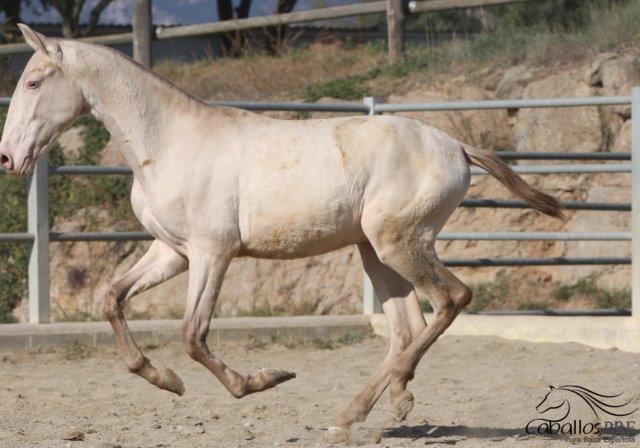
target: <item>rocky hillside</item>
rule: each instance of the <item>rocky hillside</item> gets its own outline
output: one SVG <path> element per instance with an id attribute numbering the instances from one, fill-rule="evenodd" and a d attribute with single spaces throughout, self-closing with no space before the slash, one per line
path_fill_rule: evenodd
<path id="1" fill-rule="evenodd" d="M 593 55 L 583 60 L 544 66 L 524 63 L 507 69 L 478 67 L 449 74 L 409 75 L 378 85 L 374 82 L 368 87 L 385 93 L 383 100 L 390 102 L 412 102 L 506 98 L 573 97 L 628 94 L 632 85 L 640 85 L 640 55 L 634 47 Z M 242 315 L 351 313 L 360 311 L 362 274 L 357 249 L 347 248 L 327 255 L 292 261 L 240 259 L 233 262 L 222 290 L 217 311 L 218 316 Z M 630 111 L 628 107 L 592 107 L 588 108 L 413 113 L 407 114 L 437 126 L 459 139 L 480 147 L 520 151 L 605 151 L 626 152 L 630 150 Z M 628 267 L 591 266 L 587 267 L 550 267 L 455 269 L 456 273 L 475 288 L 476 299 L 473 305 L 476 309 L 508 309 L 616 307 L 629 307 L 630 272 Z M 114 275 L 127 269 L 141 256 L 147 243 L 72 243 L 52 245 L 52 293 L 54 315 L 60 320 L 99 318 L 103 294 Z M 456 211 L 444 231 L 627 231 L 630 227 L 630 212 L 569 212 L 565 224 L 528 210 L 464 209 Z M 520 242 L 455 241 L 437 243 L 441 258 L 573 256 L 630 256 L 630 244 L 622 242 Z M 630 176 L 625 174 L 525 176 L 530 183 L 565 200 L 630 202 Z M 139 318 L 179 317 L 183 310 L 187 286 L 186 276 L 182 275 L 134 299 L 129 312 Z M 468 198 L 512 198 L 504 188 L 488 176 L 474 176 Z M 85 127 L 75 127 L 61 138 L 64 152 L 78 151 L 87 138 Z M 76 215 L 56 219 L 56 231 L 86 230 L 85 210 Z M 109 214 L 108 210 L 92 210 L 102 228 L 123 230 L 131 224 Z M 103 164 L 124 163 L 116 148 L 108 144 L 102 149 L 101 158 Z M 15 313 L 22 318 L 27 311 L 24 303 Z M 276 114 L 288 118 L 301 118 L 293 114 Z M 344 99 L 320 98 L 324 102 Z M 284 97 L 275 93 L 271 99 Z"/>

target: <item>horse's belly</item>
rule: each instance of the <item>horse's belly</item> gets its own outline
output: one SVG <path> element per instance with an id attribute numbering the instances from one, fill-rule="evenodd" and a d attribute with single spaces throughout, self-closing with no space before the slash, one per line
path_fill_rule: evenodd
<path id="1" fill-rule="evenodd" d="M 295 214 L 285 216 L 263 216 L 261 219 L 255 216 L 250 225 L 241 232 L 241 256 L 250 256 L 258 258 L 270 258 L 287 259 L 304 257 L 323 254 L 338 249 L 347 245 L 354 244 L 365 240 L 360 224 L 350 217 L 346 217 L 335 219 L 322 219 L 321 217 L 308 219 Z"/>

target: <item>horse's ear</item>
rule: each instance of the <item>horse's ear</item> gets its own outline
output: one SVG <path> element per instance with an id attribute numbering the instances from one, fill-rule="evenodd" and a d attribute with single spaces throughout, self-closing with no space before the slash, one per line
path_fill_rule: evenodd
<path id="1" fill-rule="evenodd" d="M 62 52 L 59 43 L 55 40 L 47 37 L 33 30 L 27 25 L 20 23 L 18 25 L 25 39 L 26 43 L 36 51 L 49 57 L 55 64 L 59 64 L 62 60 Z"/>

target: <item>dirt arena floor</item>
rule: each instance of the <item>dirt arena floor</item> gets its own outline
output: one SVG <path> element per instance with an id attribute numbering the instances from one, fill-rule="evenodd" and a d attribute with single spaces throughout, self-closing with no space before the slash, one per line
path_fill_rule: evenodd
<path id="1" fill-rule="evenodd" d="M 114 349 L 92 349 L 72 344 L 54 353 L 17 353 L 0 355 L 0 447 L 284 447 L 367 446 L 388 447 L 439 446 L 474 447 L 538 447 L 575 446 L 561 437 L 531 436 L 523 430 L 528 421 L 538 416 L 535 407 L 552 385 L 577 384 L 602 392 L 621 392 L 634 403 L 640 403 L 640 355 L 611 350 L 599 350 L 575 344 L 539 344 L 507 341 L 496 338 L 444 337 L 434 346 L 421 365 L 410 387 L 416 398 L 415 408 L 405 422 L 393 422 L 388 396 L 384 394 L 367 421 L 357 427 L 351 443 L 334 442 L 327 436 L 326 425 L 359 389 L 386 353 L 386 340 L 376 337 L 348 345 L 309 344 L 293 347 L 274 344 L 265 346 L 227 345 L 216 348 L 219 355 L 232 366 L 246 373 L 262 366 L 285 368 L 297 372 L 297 378 L 272 390 L 238 400 L 231 397 L 208 371 L 188 358 L 179 344 L 147 348 L 146 353 L 156 364 L 172 367 L 184 380 L 186 392 L 182 398 L 156 389 L 125 370 Z M 597 441 L 594 445 L 633 447 L 632 438 L 640 439 L 637 430 L 628 430 L 620 438 Z"/>

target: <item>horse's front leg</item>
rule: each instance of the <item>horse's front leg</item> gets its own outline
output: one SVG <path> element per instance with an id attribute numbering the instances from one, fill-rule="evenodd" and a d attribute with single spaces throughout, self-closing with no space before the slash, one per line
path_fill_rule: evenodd
<path id="1" fill-rule="evenodd" d="M 144 355 L 133 339 L 125 319 L 123 307 L 124 301 L 186 270 L 188 266 L 187 261 L 165 244 L 157 240 L 152 243 L 146 254 L 127 272 L 113 283 L 108 292 L 104 302 L 104 314 L 111 324 L 115 334 L 117 343 L 126 365 L 129 370 L 162 389 L 182 395 L 184 391 L 182 381 L 172 370 L 164 368 L 156 369 Z"/>
<path id="2" fill-rule="evenodd" d="M 254 375 L 243 375 L 230 368 L 210 351 L 207 345 L 206 340 L 217 297 L 222 284 L 223 278 L 229 264 L 234 255 L 222 248 L 214 255 L 189 250 L 189 285 L 188 302 L 183 323 L 182 334 L 189 355 L 210 370 L 235 398 L 239 398 L 252 393 L 268 389 L 295 377 L 294 373 L 277 369 L 261 369 Z"/>

